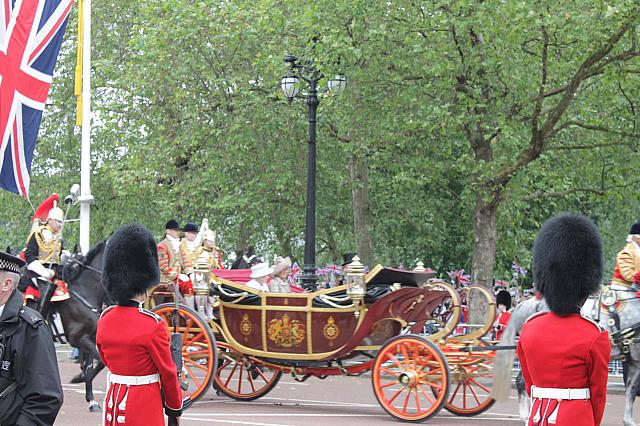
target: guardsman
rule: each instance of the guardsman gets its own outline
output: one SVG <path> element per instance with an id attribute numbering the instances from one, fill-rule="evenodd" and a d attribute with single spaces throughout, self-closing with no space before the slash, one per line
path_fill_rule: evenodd
<path id="1" fill-rule="evenodd" d="M 640 281 L 639 277 L 633 277 L 640 272 L 640 222 L 636 222 L 631 226 L 626 245 L 616 256 L 615 265 L 612 283 L 621 285 L 625 287 L 630 287 L 635 282 Z"/>
<path id="2" fill-rule="evenodd" d="M 494 340 L 499 341 L 510 319 L 511 313 L 510 311 L 512 302 L 512 298 L 510 292 L 506 290 L 502 289 L 496 295 L 496 304 L 499 312 L 494 323 Z"/>
<path id="3" fill-rule="evenodd" d="M 16 288 L 19 278 L 20 268 L 26 263 L 18 258 L 0 251 L 0 425 L 53 425 L 63 401 L 63 396 L 56 355 L 51 333 L 42 316 L 36 311 L 23 305 L 23 296 Z"/>
<path id="4" fill-rule="evenodd" d="M 202 245 L 196 249 L 196 259 L 194 265 L 194 286 L 196 294 L 198 311 L 206 318 L 210 319 L 214 318 L 213 311 L 215 300 L 210 294 L 212 279 L 211 269 L 218 269 L 217 256 L 215 250 L 215 233 L 207 228 L 203 233 L 202 240 Z"/>
<path id="5" fill-rule="evenodd" d="M 180 229 L 179 224 L 175 219 L 171 219 L 165 225 L 165 238 L 157 245 L 160 274 L 160 284 L 167 286 L 170 290 L 176 284 L 179 286 L 180 292 L 185 298 L 185 303 L 192 308 L 195 308 L 194 303 L 194 291 L 192 283 L 186 272 L 191 270 L 192 266 L 186 254 L 181 250 L 179 237 Z"/>
<path id="6" fill-rule="evenodd" d="M 30 282 L 25 291 L 25 298 L 32 307 L 30 300 L 39 300 L 37 308 L 45 316 L 50 302 L 56 302 L 69 299 L 67 286 L 60 278 L 58 268 L 63 247 L 61 231 L 64 223 L 64 212 L 58 207 L 54 199 L 52 206 L 49 210 L 44 224 L 35 225 L 27 240 L 25 252 L 25 258 L 27 265 L 27 271 L 24 276 Z M 38 288 L 44 289 L 42 297 Z"/>
<path id="7" fill-rule="evenodd" d="M 610 345 L 608 333 L 596 323 L 580 314 L 581 307 L 589 296 L 599 290 L 603 272 L 602 245 L 597 226 L 583 215 L 564 214 L 552 218 L 544 223 L 534 243 L 533 262 L 533 271 L 536 288 L 544 297 L 550 310 L 537 313 L 530 317 L 523 326 L 517 349 L 527 392 L 533 401 L 527 425 L 590 426 L 599 426 L 602 420 L 606 399 Z"/>
<path id="8" fill-rule="evenodd" d="M 155 240 L 149 231 L 141 225 L 124 225 L 108 239 L 104 254 L 102 283 L 109 294 L 118 304 L 103 311 L 97 326 L 96 344 L 101 357 L 109 371 L 108 378 L 109 385 L 103 407 L 103 426 L 135 425 L 164 426 L 163 406 L 167 416 L 180 417 L 182 408 L 182 394 L 169 346 L 169 338 L 164 321 L 158 316 L 142 308 L 149 289 L 158 283 L 160 274 Z"/>

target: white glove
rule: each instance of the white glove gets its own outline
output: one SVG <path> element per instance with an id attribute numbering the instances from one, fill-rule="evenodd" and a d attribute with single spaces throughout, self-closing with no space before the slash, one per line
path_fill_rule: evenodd
<path id="1" fill-rule="evenodd" d="M 181 273 L 178 277 L 178 280 L 184 282 L 189 281 L 189 277 L 185 274 Z"/>
<path id="2" fill-rule="evenodd" d="M 53 270 L 46 268 L 42 264 L 39 260 L 36 260 L 32 262 L 27 266 L 27 269 L 37 274 L 42 277 L 49 279 L 54 278 L 52 277 L 56 274 Z"/>

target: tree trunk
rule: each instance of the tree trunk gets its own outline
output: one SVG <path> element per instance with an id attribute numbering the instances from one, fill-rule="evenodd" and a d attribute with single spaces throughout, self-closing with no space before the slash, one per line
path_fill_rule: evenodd
<path id="1" fill-rule="evenodd" d="M 368 163 L 366 159 L 352 156 L 349 162 L 348 167 L 352 190 L 352 200 L 354 224 L 354 233 L 356 245 L 356 251 L 362 263 L 371 267 L 373 260 L 373 256 L 372 217 L 368 191 Z"/>
<path id="2" fill-rule="evenodd" d="M 474 217 L 474 237 L 472 266 L 473 282 L 491 289 L 493 282 L 493 272 L 495 264 L 497 227 L 496 226 L 497 212 L 500 200 L 500 191 L 494 190 L 489 193 L 489 199 L 484 193 L 479 193 L 476 198 L 476 205 Z"/>
<path id="3" fill-rule="evenodd" d="M 479 193 L 476 198 L 476 205 L 474 219 L 474 237 L 472 267 L 472 282 L 491 289 L 493 284 L 493 274 L 495 263 L 497 226 L 496 228 L 497 211 L 500 201 L 500 190 L 490 190 L 489 194 Z M 468 304 L 469 312 L 469 324 L 482 324 L 493 319 L 487 319 L 488 306 L 485 299 L 475 292 L 470 295 Z"/>

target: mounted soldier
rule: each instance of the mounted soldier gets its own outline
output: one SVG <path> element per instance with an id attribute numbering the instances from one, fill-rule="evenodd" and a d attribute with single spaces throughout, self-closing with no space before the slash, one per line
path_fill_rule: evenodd
<path id="1" fill-rule="evenodd" d="M 61 254 L 63 249 L 62 232 L 64 224 L 64 211 L 57 206 L 58 194 L 54 194 L 39 206 L 34 217 L 34 224 L 28 237 L 24 254 L 27 266 L 22 281 L 22 286 L 26 287 L 24 291 L 27 304 L 37 309 L 46 318 L 50 303 L 69 299 L 69 294 L 66 283 L 61 279 L 61 271 L 58 271 L 61 260 Z"/>
<path id="2" fill-rule="evenodd" d="M 194 294 L 193 285 L 187 274 L 192 271 L 192 265 L 187 254 L 181 249 L 179 235 L 180 229 L 179 224 L 175 219 L 171 219 L 165 225 L 165 238 L 157 245 L 160 274 L 160 284 L 165 286 L 170 290 L 173 286 L 178 285 L 187 305 L 194 309 Z"/>
<path id="3" fill-rule="evenodd" d="M 636 222 L 631 226 L 629 234 L 626 240 L 627 244 L 622 249 L 616 256 L 614 274 L 611 282 L 626 287 L 631 287 L 634 283 L 640 281 L 640 276 L 636 276 L 640 271 L 640 222 Z"/>

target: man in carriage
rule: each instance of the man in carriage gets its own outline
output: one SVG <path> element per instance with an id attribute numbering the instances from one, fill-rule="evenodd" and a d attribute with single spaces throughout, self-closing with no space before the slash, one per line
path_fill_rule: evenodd
<path id="1" fill-rule="evenodd" d="M 180 229 L 179 224 L 175 219 L 171 219 L 165 225 L 165 238 L 157 245 L 158 257 L 160 272 L 160 285 L 163 285 L 172 290 L 176 284 L 184 298 L 185 304 L 191 308 L 195 308 L 193 283 L 187 274 L 191 272 L 193 268 L 188 255 L 181 249 L 179 235 Z"/>
<path id="2" fill-rule="evenodd" d="M 27 239 L 24 255 L 27 266 L 22 281 L 27 304 L 37 308 L 45 317 L 47 313 L 50 302 L 59 302 L 70 298 L 66 284 L 61 278 L 61 268 L 59 268 L 63 246 L 62 237 L 62 231 L 64 220 L 64 212 L 57 206 L 58 198 L 57 194 L 53 194 L 39 206 L 33 217 L 34 223 L 32 230 Z"/>

